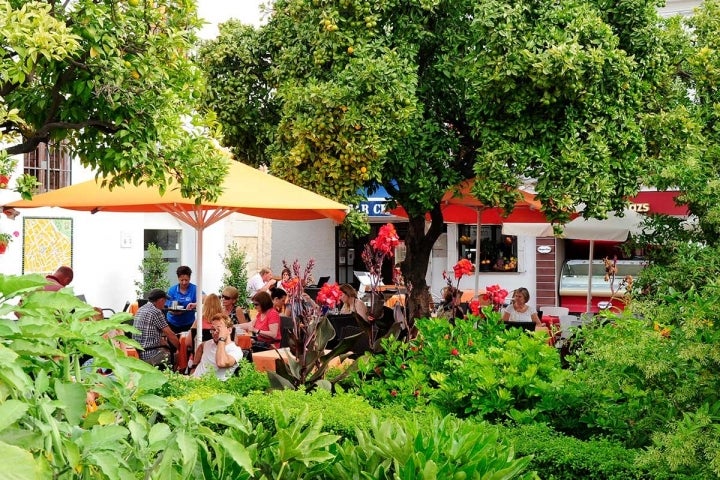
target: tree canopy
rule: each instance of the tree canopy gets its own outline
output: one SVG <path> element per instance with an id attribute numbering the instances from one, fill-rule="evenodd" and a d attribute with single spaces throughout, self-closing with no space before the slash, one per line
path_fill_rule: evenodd
<path id="1" fill-rule="evenodd" d="M 208 105 L 218 112 L 228 146 L 255 163 L 267 163 L 275 173 L 327 195 L 357 202 L 359 186 L 383 185 L 410 214 L 405 277 L 422 291 L 430 252 L 443 227 L 439 201 L 444 193 L 461 179 L 477 177 L 475 195 L 487 205 L 511 209 L 522 179 L 536 179 L 535 189 L 550 221 L 566 222 L 570 212 L 582 204 L 586 216 L 602 217 L 607 210 L 620 210 L 639 187 L 648 166 L 646 123 L 662 112 L 661 96 L 682 91 L 669 80 L 674 58 L 670 53 L 679 33 L 666 29 L 656 12 L 656 2 L 637 0 L 617 3 L 598 0 L 551 2 L 532 0 L 380 0 L 276 0 L 267 25 L 256 29 L 230 21 L 220 28 L 220 38 L 201 49 L 201 60 L 209 76 Z M 432 222 L 426 230 L 425 213 L 430 212 Z"/>
<path id="2" fill-rule="evenodd" d="M 40 142 L 64 141 L 83 164 L 96 170 L 99 175 L 110 176 L 112 185 L 143 182 L 164 188 L 171 176 L 178 181 L 186 198 L 214 197 L 226 168 L 221 154 L 202 128 L 206 123 L 195 108 L 204 87 L 203 75 L 194 63 L 191 53 L 197 40 L 194 33 L 200 27 L 195 0 L 106 0 L 42 1 L 0 0 L 0 44 L 3 54 L 0 60 L 0 142 L 9 155 L 32 152 Z"/>

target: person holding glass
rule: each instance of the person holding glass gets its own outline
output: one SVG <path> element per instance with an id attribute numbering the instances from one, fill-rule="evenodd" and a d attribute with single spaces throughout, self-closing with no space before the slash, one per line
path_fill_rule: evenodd
<path id="1" fill-rule="evenodd" d="M 253 297 L 253 304 L 257 311 L 257 315 L 252 321 L 238 325 L 240 329 L 248 331 L 256 337 L 252 348 L 253 352 L 264 351 L 273 348 L 279 348 L 281 337 L 281 331 L 280 327 L 281 321 L 278 311 L 273 308 L 273 303 L 270 294 L 265 291 L 256 293 Z"/>
<path id="2" fill-rule="evenodd" d="M 170 288 L 167 294 L 168 297 L 165 305 L 168 309 L 167 316 L 167 321 L 171 328 L 176 334 L 189 330 L 195 321 L 196 314 L 195 311 L 198 299 L 197 289 L 196 285 L 191 283 L 192 270 L 187 266 L 179 266 L 176 271 L 178 283 Z"/>

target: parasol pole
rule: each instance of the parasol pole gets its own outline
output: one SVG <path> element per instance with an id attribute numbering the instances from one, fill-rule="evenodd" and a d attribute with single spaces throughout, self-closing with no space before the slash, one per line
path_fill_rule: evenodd
<path id="1" fill-rule="evenodd" d="M 586 301 L 586 312 L 589 313 L 591 312 L 592 295 L 592 276 L 593 268 L 594 246 L 594 240 L 590 240 L 589 247 L 589 254 L 588 277 L 588 285 Z"/>
<path id="2" fill-rule="evenodd" d="M 479 294 L 479 283 L 480 261 L 481 237 L 482 213 L 482 207 L 478 207 L 477 210 L 476 242 L 475 261 L 475 276 L 474 295 L 476 298 Z"/>

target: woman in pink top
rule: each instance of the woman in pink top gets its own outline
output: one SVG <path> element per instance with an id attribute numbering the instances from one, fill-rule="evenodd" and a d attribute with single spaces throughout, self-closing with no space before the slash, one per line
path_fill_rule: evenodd
<path id="1" fill-rule="evenodd" d="M 257 311 L 255 318 L 250 322 L 237 325 L 243 329 L 249 331 L 257 336 L 257 342 L 261 342 L 269 345 L 275 348 L 279 348 L 280 344 L 281 334 L 280 323 L 281 321 L 279 313 L 273 307 L 271 296 L 266 291 L 262 291 L 255 294 L 252 299 L 254 305 Z M 258 349 L 263 348 L 259 344 Z M 256 350 L 254 345 L 253 351 Z"/>

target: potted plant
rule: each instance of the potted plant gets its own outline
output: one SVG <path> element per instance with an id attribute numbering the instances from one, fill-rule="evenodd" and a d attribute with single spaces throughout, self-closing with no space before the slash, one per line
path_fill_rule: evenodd
<path id="1" fill-rule="evenodd" d="M 11 234 L 4 232 L 0 232 L 0 254 L 4 254 L 6 250 L 9 243 L 13 241 L 15 237 L 19 236 L 19 232 L 16 231 Z"/>
<path id="2" fill-rule="evenodd" d="M 7 188 L 12 174 L 14 173 L 17 166 L 17 160 L 9 156 L 6 151 L 0 151 L 0 188 Z"/>
<path id="3" fill-rule="evenodd" d="M 142 274 L 143 282 L 135 281 L 136 291 L 138 299 L 145 298 L 148 292 L 154 288 L 160 288 L 167 292 L 168 288 L 170 287 L 170 283 L 167 277 L 168 263 L 163 257 L 163 250 L 153 243 L 149 243 L 147 251 L 147 257 L 143 259 L 139 269 Z"/>

